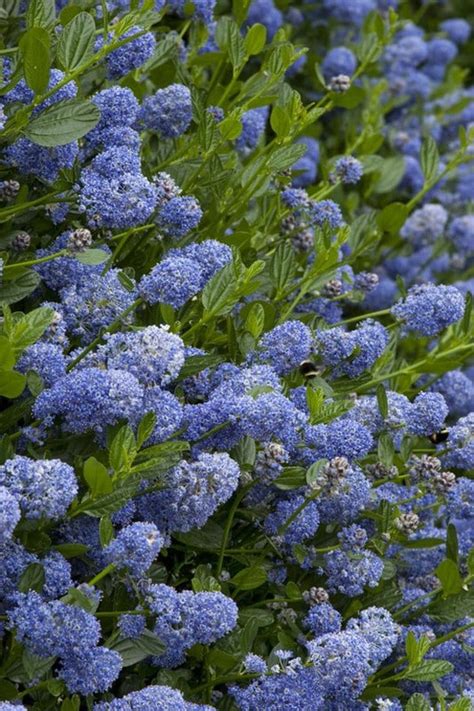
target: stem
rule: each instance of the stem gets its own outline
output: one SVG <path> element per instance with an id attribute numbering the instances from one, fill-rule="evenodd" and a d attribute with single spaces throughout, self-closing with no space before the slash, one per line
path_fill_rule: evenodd
<path id="1" fill-rule="evenodd" d="M 4 267 L 4 272 L 14 269 L 26 267 L 50 261 L 63 256 L 69 252 L 65 249 L 64 249 L 57 252 L 47 256 L 40 258 L 23 262 L 8 264 Z"/>
<path id="2" fill-rule="evenodd" d="M 107 566 L 87 583 L 89 586 L 93 586 L 97 584 L 98 582 L 104 578 L 110 573 L 114 571 L 116 567 L 116 563 L 112 563 Z"/>
<path id="3" fill-rule="evenodd" d="M 219 577 L 222 571 L 224 559 L 226 552 L 227 544 L 234 517 L 240 503 L 253 484 L 253 483 L 241 489 L 236 495 L 232 503 L 226 523 L 222 540 L 220 553 L 216 569 L 216 577 Z"/>
<path id="4" fill-rule="evenodd" d="M 4 218 L 8 219 L 16 214 L 25 210 L 31 207 L 33 207 L 47 203 L 51 202 L 62 194 L 58 192 L 52 192 L 40 198 L 31 201 L 18 204 L 11 207 L 0 210 L 0 221 Z M 63 199 L 59 201 L 61 202 L 67 201 Z"/>
<path id="5" fill-rule="evenodd" d="M 377 311 L 361 314 L 339 322 L 333 325 L 338 326 L 359 321 L 360 320 L 371 318 L 376 316 L 385 315 L 389 314 L 391 310 L 389 309 L 383 309 Z"/>
<path id="6" fill-rule="evenodd" d="M 319 489 L 310 496 L 306 497 L 302 504 L 296 508 L 286 521 L 278 530 L 278 535 L 281 536 L 286 532 L 289 527 L 303 510 L 304 510 L 309 503 L 319 496 L 320 492 Z M 329 550 L 333 550 L 331 546 Z"/>

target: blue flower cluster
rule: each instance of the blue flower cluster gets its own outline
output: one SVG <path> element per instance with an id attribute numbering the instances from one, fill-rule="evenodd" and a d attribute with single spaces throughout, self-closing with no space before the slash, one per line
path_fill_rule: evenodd
<path id="1" fill-rule="evenodd" d="M 0 709 L 120 711 L 399 711 L 419 708 L 467 711 L 474 702 L 472 595 L 474 471 L 474 252 L 473 180 L 474 94 L 469 75 L 472 9 L 468 0 L 410 3 L 393 0 L 252 0 L 245 2 L 158 0 L 27 3 L 22 0 L 2 10 L 0 235 L 0 661 Z"/>

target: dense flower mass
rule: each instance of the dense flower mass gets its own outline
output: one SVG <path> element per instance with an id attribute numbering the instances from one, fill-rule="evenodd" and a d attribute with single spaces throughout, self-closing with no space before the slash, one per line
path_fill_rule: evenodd
<path id="1" fill-rule="evenodd" d="M 87 0 L 23 0 L 1 4 L 0 85 L 0 711 L 469 711 L 474 708 L 474 480 L 474 173 L 473 4 L 468 0 L 245 0 Z"/>

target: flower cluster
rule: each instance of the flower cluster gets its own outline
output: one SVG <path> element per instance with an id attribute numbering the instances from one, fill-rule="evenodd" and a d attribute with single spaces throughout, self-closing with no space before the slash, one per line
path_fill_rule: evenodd
<path id="1" fill-rule="evenodd" d="M 470 81 L 473 8 L 469 0 L 418 3 L 396 0 L 251 0 L 242 3 L 207 0 L 20 1 L 2 4 L 0 237 L 0 710 L 123 711 L 469 711 L 474 703 L 472 595 L 474 531 L 474 276 L 474 91 Z"/>

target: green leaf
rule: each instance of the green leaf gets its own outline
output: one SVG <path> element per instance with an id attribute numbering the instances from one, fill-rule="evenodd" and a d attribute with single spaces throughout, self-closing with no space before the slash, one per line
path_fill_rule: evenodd
<path id="1" fill-rule="evenodd" d="M 252 567 L 245 568 L 235 575 L 229 582 L 241 590 L 251 590 L 259 587 L 267 581 L 267 576 L 266 572 L 262 567 L 256 566 L 250 566 Z"/>
<path id="2" fill-rule="evenodd" d="M 17 356 L 25 349 L 39 340 L 51 323 L 54 317 L 54 312 L 52 308 L 46 307 L 39 307 L 20 318 L 15 324 L 10 335 L 10 339 Z"/>
<path id="3" fill-rule="evenodd" d="M 388 410 L 389 412 L 387 394 L 384 386 L 381 383 L 377 386 L 376 391 L 377 401 L 380 413 L 385 420 L 388 416 Z"/>
<path id="4" fill-rule="evenodd" d="M 40 681 L 44 675 L 50 670 L 54 663 L 56 658 L 54 657 L 42 658 L 30 653 L 25 649 L 22 656 L 22 664 L 28 680 Z"/>
<path id="5" fill-rule="evenodd" d="M 275 105 L 272 110 L 270 118 L 270 124 L 272 128 L 275 133 L 279 138 L 283 138 L 287 136 L 290 132 L 291 128 L 291 122 L 290 117 L 286 109 L 277 105 Z"/>
<path id="6" fill-rule="evenodd" d="M 54 550 L 57 550 L 64 557 L 68 559 L 81 556 L 86 554 L 89 548 L 86 544 L 72 543 L 65 543 L 53 546 Z"/>
<path id="7" fill-rule="evenodd" d="M 39 27 L 49 29 L 50 29 L 55 25 L 55 4 L 54 0 L 29 0 L 28 5 L 28 9 L 26 15 L 27 28 Z"/>
<path id="8" fill-rule="evenodd" d="M 405 673 L 404 678 L 416 681 L 433 681 L 442 677 L 451 672 L 454 667 L 450 662 L 442 660 L 427 660 L 408 669 Z"/>
<path id="9" fill-rule="evenodd" d="M 258 55 L 265 47 L 267 36 L 267 31 L 265 26 L 259 23 L 257 23 L 250 27 L 244 41 L 245 53 L 250 56 L 253 55 Z"/>
<path id="10" fill-rule="evenodd" d="M 295 466 L 291 466 L 289 467 L 285 467 L 282 474 L 273 482 L 277 488 L 283 491 L 297 489 L 306 484 L 306 474 L 303 467 Z"/>
<path id="11" fill-rule="evenodd" d="M 469 550 L 467 557 L 467 562 L 468 572 L 470 576 L 474 575 L 474 547 Z"/>
<path id="12" fill-rule="evenodd" d="M 221 587 L 217 579 L 212 576 L 210 565 L 202 564 L 195 569 L 193 577 L 191 581 L 193 592 L 217 592 L 221 591 Z"/>
<path id="13" fill-rule="evenodd" d="M 405 204 L 399 202 L 395 202 L 384 207 L 382 211 L 377 214 L 377 223 L 380 229 L 386 232 L 393 234 L 397 234 L 404 224 L 408 215 L 408 209 Z"/>
<path id="14" fill-rule="evenodd" d="M 0 396 L 2 396 L 11 399 L 18 397 L 24 390 L 26 383 L 26 376 L 17 372 L 12 370 L 8 371 L 0 371 Z"/>
<path id="15" fill-rule="evenodd" d="M 95 24 L 91 15 L 86 12 L 81 12 L 73 17 L 60 34 L 57 51 L 57 56 L 62 65 L 66 70 L 71 71 L 85 63 L 92 55 L 94 51 L 95 35 Z"/>
<path id="16" fill-rule="evenodd" d="M 80 707 L 80 698 L 76 695 L 72 696 L 74 697 L 64 699 L 61 705 L 60 711 L 79 711 Z"/>
<path id="17" fill-rule="evenodd" d="M 395 453 L 395 449 L 393 441 L 389 433 L 382 433 L 379 438 L 378 446 L 377 449 L 379 458 L 382 463 L 383 464 L 388 467 L 392 466 Z"/>
<path id="18" fill-rule="evenodd" d="M 179 375 L 179 380 L 192 376 L 208 368 L 212 368 L 222 363 L 223 359 L 220 355 L 211 355 L 202 355 L 191 356 L 186 359 Z"/>
<path id="19" fill-rule="evenodd" d="M 113 540 L 114 536 L 114 529 L 113 525 L 109 516 L 104 516 L 100 519 L 99 528 L 99 535 L 101 546 L 105 547 Z"/>
<path id="20" fill-rule="evenodd" d="M 113 488 L 112 480 L 106 468 L 103 464 L 93 457 L 89 457 L 84 463 L 83 472 L 84 478 L 91 492 L 93 498 L 112 492 Z"/>
<path id="21" fill-rule="evenodd" d="M 466 617 L 470 617 L 474 616 L 474 591 L 471 590 L 452 595 L 445 599 L 437 602 L 430 606 L 430 616 L 441 622 L 456 622 Z"/>
<path id="22" fill-rule="evenodd" d="M 38 563 L 33 563 L 27 566 L 27 567 L 21 576 L 18 586 L 18 590 L 23 593 L 25 593 L 31 590 L 37 592 L 41 592 L 45 581 L 45 573 L 42 565 Z"/>
<path id="23" fill-rule="evenodd" d="M 292 166 L 306 153 L 307 147 L 303 144 L 294 144 L 292 145 L 284 146 L 273 151 L 270 155 L 268 161 L 268 167 L 273 171 L 278 172 L 286 170 Z"/>
<path id="24" fill-rule="evenodd" d="M 431 705 L 424 695 L 420 693 L 415 693 L 409 699 L 405 708 L 405 711 L 431 711 L 432 708 Z"/>
<path id="25" fill-rule="evenodd" d="M 439 166 L 439 154 L 436 143 L 432 136 L 427 136 L 422 145 L 420 159 L 422 171 L 426 182 L 428 182 L 437 175 Z"/>
<path id="26" fill-rule="evenodd" d="M 264 329 L 265 319 L 265 311 L 261 303 L 256 303 L 251 306 L 245 321 L 245 329 L 256 339 L 260 336 Z"/>
<path id="27" fill-rule="evenodd" d="M 456 564 L 453 560 L 447 558 L 440 563 L 435 570 L 435 573 L 439 580 L 442 586 L 444 595 L 452 595 L 461 592 L 463 588 L 463 581 Z"/>
<path id="28" fill-rule="evenodd" d="M 0 698 L 7 701 L 15 699 L 17 697 L 18 691 L 15 685 L 11 682 L 3 678 L 0 682 Z"/>
<path id="29" fill-rule="evenodd" d="M 4 282 L 0 287 L 0 303 L 5 304 L 12 304 L 21 300 L 33 292 L 37 287 L 41 280 L 39 275 L 34 270 L 29 270 L 13 281 Z"/>
<path id="30" fill-rule="evenodd" d="M 155 428 L 157 420 L 157 415 L 153 412 L 148 412 L 141 419 L 137 429 L 137 447 L 141 448 L 143 444 L 147 441 L 153 432 Z"/>
<path id="31" fill-rule="evenodd" d="M 4 336 L 0 336 L 0 368 L 3 370 L 11 370 L 16 362 L 15 355 L 12 347 L 8 338 Z"/>
<path id="32" fill-rule="evenodd" d="M 405 172 L 405 159 L 401 156 L 395 156 L 384 160 L 383 164 L 379 173 L 380 176 L 376 184 L 374 189 L 376 193 L 386 193 L 392 191 L 400 182 Z"/>
<path id="33" fill-rule="evenodd" d="M 157 636 L 147 629 L 136 639 L 118 639 L 109 647 L 121 655 L 124 667 L 132 666 L 142 661 L 150 656 L 158 656 L 162 654 L 166 647 Z"/>
<path id="34" fill-rule="evenodd" d="M 228 313 L 234 305 L 237 299 L 237 283 L 236 266 L 233 261 L 218 272 L 206 285 L 202 293 L 202 301 L 208 320 L 216 316 Z"/>
<path id="35" fill-rule="evenodd" d="M 448 706 L 448 711 L 472 711 L 473 707 L 471 700 L 467 697 L 463 697 Z"/>
<path id="36" fill-rule="evenodd" d="M 269 271 L 271 279 L 276 291 L 276 300 L 293 280 L 296 274 L 298 268 L 298 264 L 296 260 L 294 250 L 287 243 L 282 243 L 276 250 L 270 261 L 270 267 Z"/>
<path id="37" fill-rule="evenodd" d="M 247 17 L 248 11 L 252 0 L 233 0 L 232 5 L 232 11 L 235 18 L 239 26 L 242 24 Z"/>
<path id="38" fill-rule="evenodd" d="M 109 258 L 109 254 L 104 251 L 100 249 L 87 249 L 82 252 L 77 253 L 75 256 L 76 259 L 83 264 L 90 265 L 98 265 L 104 263 Z"/>
<path id="39" fill-rule="evenodd" d="M 33 142 L 41 146 L 52 147 L 69 143 L 82 137 L 96 126 L 100 118 L 100 111 L 91 101 L 87 100 L 75 99 L 71 100 L 58 102 L 48 108 L 31 121 L 25 131 L 25 135 Z"/>
<path id="40" fill-rule="evenodd" d="M 224 532 L 221 526 L 210 519 L 203 528 L 194 530 L 188 533 L 173 533 L 173 538 L 193 549 L 205 550 L 210 551 L 219 550 L 222 542 Z"/>
<path id="41" fill-rule="evenodd" d="M 256 443 L 252 438 L 245 436 L 240 441 L 232 450 L 232 457 L 238 462 L 241 467 L 246 467 L 250 468 L 254 465 L 256 456 Z"/>
<path id="42" fill-rule="evenodd" d="M 459 549 L 457 533 L 456 528 L 452 523 L 449 523 L 447 528 L 446 551 L 446 557 L 451 560 L 457 565 L 459 564 Z"/>
<path id="43" fill-rule="evenodd" d="M 431 645 L 430 640 L 427 636 L 422 635 L 418 640 L 412 631 L 410 631 L 407 636 L 406 641 L 406 653 L 410 666 L 417 665 L 421 662 Z"/>
<path id="44" fill-rule="evenodd" d="M 23 61 L 24 74 L 26 83 L 36 94 L 40 94 L 44 92 L 48 86 L 50 73 L 50 38 L 47 32 L 43 29 L 39 27 L 34 27 L 26 32 L 19 41 L 19 45 Z"/>
<path id="45" fill-rule="evenodd" d="M 137 453 L 137 447 L 134 434 L 129 425 L 124 425 L 118 431 L 113 439 L 109 449 L 109 463 L 115 472 L 119 472 L 124 469 L 128 469 L 131 465 Z"/>
<path id="46" fill-rule="evenodd" d="M 134 483 L 135 484 L 125 485 L 110 493 L 96 499 L 88 498 L 84 499 L 74 511 L 74 516 L 83 513 L 99 518 L 103 516 L 114 512 L 121 508 L 129 499 L 136 495 L 138 484 Z"/>

